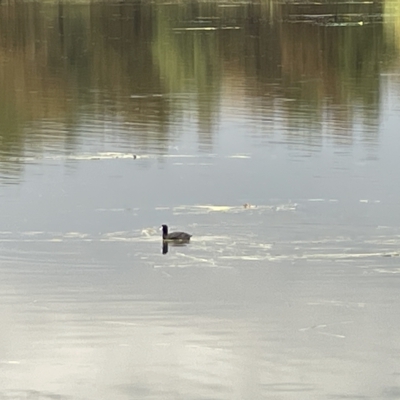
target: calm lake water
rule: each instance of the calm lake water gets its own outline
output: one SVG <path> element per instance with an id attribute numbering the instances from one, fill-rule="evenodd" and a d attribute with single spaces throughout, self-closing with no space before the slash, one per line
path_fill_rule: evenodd
<path id="1" fill-rule="evenodd" d="M 400 12 L 397 1 L 308 4 L 275 1 L 255 2 L 137 2 L 49 3 L 2 0 L 0 8 L 0 399 L 183 399 L 187 400 L 278 399 L 400 399 L 400 185 Z M 162 223 L 194 235 L 189 245 L 163 248 L 159 228 Z"/>

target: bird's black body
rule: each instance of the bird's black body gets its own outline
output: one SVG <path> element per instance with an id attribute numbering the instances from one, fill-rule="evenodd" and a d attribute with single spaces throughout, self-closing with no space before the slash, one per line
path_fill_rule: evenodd
<path id="1" fill-rule="evenodd" d="M 166 225 L 162 225 L 162 236 L 164 241 L 177 242 L 189 242 L 192 235 L 189 234 L 184 232 L 174 232 L 168 233 L 168 226 Z"/>

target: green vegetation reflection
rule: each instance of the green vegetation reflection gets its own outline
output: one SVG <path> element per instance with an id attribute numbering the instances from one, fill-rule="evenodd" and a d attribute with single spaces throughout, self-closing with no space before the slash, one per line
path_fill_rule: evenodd
<path id="1" fill-rule="evenodd" d="M 189 128 L 197 132 L 200 147 L 209 148 L 217 131 L 223 104 L 240 104 L 245 113 L 272 120 L 277 110 L 288 122 L 288 135 L 313 135 L 313 141 L 320 144 L 323 133 L 331 129 L 346 132 L 344 143 L 351 144 L 354 124 L 362 124 L 366 136 L 374 137 L 379 119 L 380 76 L 396 64 L 399 45 L 397 3 L 389 0 L 385 2 L 318 3 L 280 2 L 275 1 L 215 3 L 208 2 L 172 3 L 133 2 L 76 4 L 66 3 L 8 2 L 0 6 L 0 163 L 3 173 L 19 171 L 18 163 L 27 155 L 42 156 L 49 147 L 58 152 L 75 151 L 85 137 L 85 127 L 92 121 L 119 126 L 114 132 L 144 150 L 162 152 L 184 130 L 175 128 L 187 124 L 187 114 L 194 115 L 194 122 Z M 104 133 L 100 128 L 97 133 L 100 141 Z"/>

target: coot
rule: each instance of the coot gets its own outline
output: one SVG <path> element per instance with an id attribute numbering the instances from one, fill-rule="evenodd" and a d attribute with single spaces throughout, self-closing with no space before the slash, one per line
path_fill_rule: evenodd
<path id="1" fill-rule="evenodd" d="M 162 236 L 164 241 L 177 242 L 188 242 L 192 236 L 192 235 L 189 234 L 184 232 L 174 232 L 168 233 L 168 226 L 166 225 L 162 225 Z"/>

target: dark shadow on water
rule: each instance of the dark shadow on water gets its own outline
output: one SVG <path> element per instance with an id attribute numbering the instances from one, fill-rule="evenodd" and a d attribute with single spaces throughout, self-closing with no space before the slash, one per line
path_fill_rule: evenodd
<path id="1" fill-rule="evenodd" d="M 188 242 L 173 242 L 163 241 L 162 244 L 162 254 L 167 254 L 169 250 L 169 245 L 175 247 L 185 247 L 190 243 Z"/>

